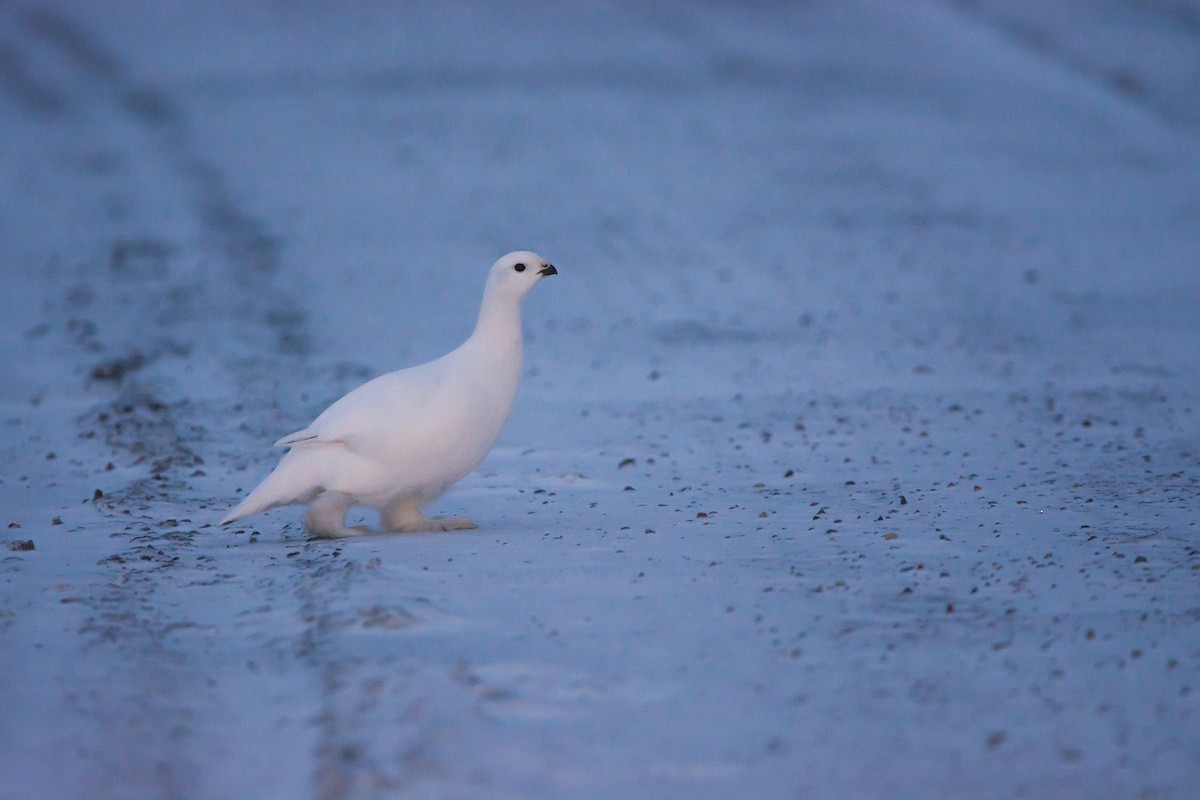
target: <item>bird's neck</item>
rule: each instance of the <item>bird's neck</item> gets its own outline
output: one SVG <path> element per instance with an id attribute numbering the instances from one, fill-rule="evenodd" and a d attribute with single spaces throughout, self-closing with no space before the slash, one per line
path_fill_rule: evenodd
<path id="1" fill-rule="evenodd" d="M 475 347 L 494 352 L 497 357 L 515 351 L 519 357 L 522 344 L 522 338 L 519 302 L 509 297 L 485 294 L 475 329 L 470 340 Z"/>

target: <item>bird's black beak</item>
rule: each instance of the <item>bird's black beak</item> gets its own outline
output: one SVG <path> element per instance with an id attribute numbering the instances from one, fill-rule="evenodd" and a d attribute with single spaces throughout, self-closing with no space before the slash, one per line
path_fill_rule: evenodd
<path id="1" fill-rule="evenodd" d="M 545 264 L 541 270 L 539 270 L 539 275 L 544 276 L 550 275 L 554 275 L 558 274 L 556 268 L 551 264 Z"/>

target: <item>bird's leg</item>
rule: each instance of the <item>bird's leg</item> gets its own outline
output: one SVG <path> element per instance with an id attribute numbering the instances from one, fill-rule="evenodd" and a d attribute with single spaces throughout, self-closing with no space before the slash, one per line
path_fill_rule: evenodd
<path id="1" fill-rule="evenodd" d="M 420 509 L 418 499 L 410 498 L 393 503 L 381 511 L 381 527 L 387 530 L 395 532 L 414 532 L 431 530 L 430 521 Z"/>
<path id="2" fill-rule="evenodd" d="M 434 517 L 428 519 L 421 510 L 417 499 L 406 499 L 393 504 L 382 511 L 382 525 L 385 529 L 397 532 L 442 531 L 474 529 L 478 526 L 470 519 L 465 517 L 453 518 Z"/>
<path id="3" fill-rule="evenodd" d="M 338 538 L 362 535 L 370 532 L 367 528 L 360 526 L 349 528 L 345 525 L 345 517 L 352 503 L 350 496 L 340 492 L 327 491 L 320 494 L 310 503 L 304 522 L 306 531 L 311 535 L 321 538 Z"/>

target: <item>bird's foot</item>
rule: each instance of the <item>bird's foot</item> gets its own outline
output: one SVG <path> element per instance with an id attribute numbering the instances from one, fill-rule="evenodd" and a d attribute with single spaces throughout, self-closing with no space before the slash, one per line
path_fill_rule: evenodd
<path id="1" fill-rule="evenodd" d="M 393 532 L 413 533 L 418 532 L 438 532 L 476 529 L 478 526 L 472 519 L 465 517 L 448 518 L 442 517 L 427 518 L 422 516 L 420 519 L 407 519 L 403 521 L 395 521 L 386 528 Z"/>
<path id="2" fill-rule="evenodd" d="M 444 517 L 425 517 L 416 498 L 409 498 L 381 510 L 381 528 L 394 532 L 419 532 L 469 530 L 478 527 L 472 519 L 465 517 L 448 518 Z"/>
<path id="3" fill-rule="evenodd" d="M 436 517 L 428 520 L 431 526 L 431 530 L 440 531 L 448 531 L 471 530 L 479 527 L 470 517 Z"/>
<path id="4" fill-rule="evenodd" d="M 309 534 L 317 538 L 326 539 L 333 539 L 362 536 L 368 535 L 372 532 L 370 528 L 364 525 L 350 527 L 344 526 L 333 528 L 316 530 L 311 528 L 307 529 Z"/>
<path id="5" fill-rule="evenodd" d="M 310 504 L 304 520 L 305 530 L 314 537 L 334 539 L 368 534 L 370 530 L 362 526 L 351 528 L 346 526 L 345 518 L 352 502 L 351 496 L 335 491 L 326 491 L 318 495 Z"/>

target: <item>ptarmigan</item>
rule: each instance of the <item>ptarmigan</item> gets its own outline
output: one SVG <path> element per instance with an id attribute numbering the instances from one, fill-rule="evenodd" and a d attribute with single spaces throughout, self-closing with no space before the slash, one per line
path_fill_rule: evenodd
<path id="1" fill-rule="evenodd" d="M 513 406 L 522 366 L 521 300 L 544 276 L 557 274 L 556 268 L 532 252 L 521 251 L 502 256 L 490 269 L 475 330 L 461 346 L 437 360 L 380 376 L 347 394 L 321 413 L 309 427 L 279 439 L 274 445 L 290 448 L 270 475 L 222 520 L 223 525 L 281 505 L 309 504 L 304 527 L 315 536 L 331 538 L 369 533 L 366 527 L 347 528 L 344 517 L 352 505 L 379 509 L 382 529 L 394 531 L 459 530 L 477 527 L 470 518 L 427 518 L 420 509 L 477 467 L 496 441 Z"/>

